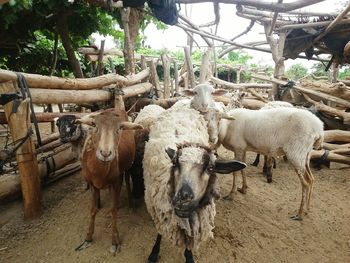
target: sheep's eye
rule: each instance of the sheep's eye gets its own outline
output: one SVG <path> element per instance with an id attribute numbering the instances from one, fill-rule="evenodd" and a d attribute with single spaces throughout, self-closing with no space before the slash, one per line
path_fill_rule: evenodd
<path id="1" fill-rule="evenodd" d="M 194 95 L 198 95 L 198 92 L 197 91 L 193 91 Z"/>

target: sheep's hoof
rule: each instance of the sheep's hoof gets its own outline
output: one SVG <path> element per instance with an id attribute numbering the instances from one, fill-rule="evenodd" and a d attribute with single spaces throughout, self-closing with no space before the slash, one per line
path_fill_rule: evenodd
<path id="1" fill-rule="evenodd" d="M 121 249 L 120 250 L 120 245 L 114 244 L 113 244 L 110 249 L 110 251 L 114 257 L 117 253 L 119 253 Z"/>
<path id="2" fill-rule="evenodd" d="M 159 258 L 160 258 L 159 255 L 153 255 L 151 254 L 148 259 L 146 263 L 154 263 L 158 262 Z"/>
<path id="3" fill-rule="evenodd" d="M 246 194 L 247 192 L 246 188 L 242 187 L 243 188 L 237 188 L 237 191 L 243 194 Z"/>
<path id="4" fill-rule="evenodd" d="M 295 215 L 291 217 L 290 218 L 290 219 L 298 221 L 302 221 L 302 217 L 299 215 Z"/>
<path id="5" fill-rule="evenodd" d="M 267 178 L 267 183 L 272 183 L 272 178 Z"/>
<path id="6" fill-rule="evenodd" d="M 87 248 L 91 246 L 92 245 L 92 241 L 89 241 L 85 240 L 84 242 L 77 247 L 76 246 L 75 251 L 79 251 Z"/>

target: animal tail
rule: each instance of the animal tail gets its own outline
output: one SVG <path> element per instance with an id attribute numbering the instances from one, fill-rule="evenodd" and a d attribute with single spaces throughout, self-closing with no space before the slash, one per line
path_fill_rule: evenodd
<path id="1" fill-rule="evenodd" d="M 313 147 L 314 149 L 318 149 L 317 150 L 322 148 L 322 146 L 324 138 L 323 134 L 318 135 L 315 139 L 315 141 Z"/>

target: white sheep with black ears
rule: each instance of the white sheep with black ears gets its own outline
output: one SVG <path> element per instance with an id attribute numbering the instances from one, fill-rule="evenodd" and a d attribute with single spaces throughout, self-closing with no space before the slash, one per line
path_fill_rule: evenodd
<path id="1" fill-rule="evenodd" d="M 244 168 L 245 164 L 234 161 L 217 161 L 209 145 L 209 137 L 206 122 L 198 111 L 186 108 L 176 108 L 165 111 L 150 128 L 149 140 L 146 144 L 143 162 L 145 187 L 145 201 L 158 233 L 156 242 L 149 257 L 147 262 L 156 262 L 159 254 L 161 237 L 163 236 L 171 240 L 173 244 L 185 249 L 186 263 L 194 263 L 192 250 L 198 248 L 200 243 L 213 236 L 214 218 L 216 213 L 214 200 L 218 197 L 215 172 L 228 173 Z"/>

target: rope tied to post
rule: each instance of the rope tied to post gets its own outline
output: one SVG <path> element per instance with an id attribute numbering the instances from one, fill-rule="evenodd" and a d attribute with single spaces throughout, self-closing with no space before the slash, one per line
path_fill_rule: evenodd
<path id="1" fill-rule="evenodd" d="M 27 98 L 27 96 L 30 100 L 29 102 L 31 113 L 31 118 L 33 122 L 37 139 L 38 145 L 41 146 L 42 144 L 40 132 L 38 125 L 38 122 L 35 113 L 31 95 L 27 82 L 23 74 L 18 72 L 16 72 L 17 78 L 17 82 L 21 92 L 23 100 Z"/>

